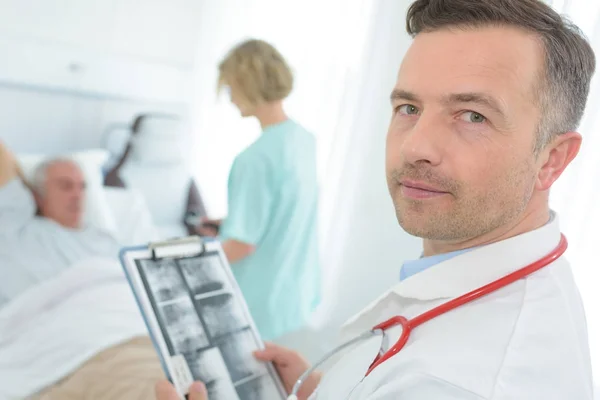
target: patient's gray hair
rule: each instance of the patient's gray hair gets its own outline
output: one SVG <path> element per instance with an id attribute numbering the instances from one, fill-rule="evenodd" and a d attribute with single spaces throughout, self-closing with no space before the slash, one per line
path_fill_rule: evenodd
<path id="1" fill-rule="evenodd" d="M 78 164 L 74 160 L 67 158 L 60 157 L 46 160 L 39 164 L 35 169 L 30 183 L 34 192 L 39 196 L 43 196 L 44 195 L 47 179 L 47 172 L 49 168 L 57 164 L 65 163 L 74 165 L 80 168 Z"/>

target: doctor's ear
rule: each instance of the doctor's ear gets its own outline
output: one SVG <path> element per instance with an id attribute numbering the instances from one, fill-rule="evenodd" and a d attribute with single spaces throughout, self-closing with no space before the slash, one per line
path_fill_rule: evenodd
<path id="1" fill-rule="evenodd" d="M 536 184 L 537 189 L 541 191 L 549 190 L 552 185 L 562 174 L 565 169 L 578 154 L 582 141 L 582 136 L 576 132 L 569 132 L 557 136 L 542 150 L 538 156 L 538 162 L 542 163 Z"/>

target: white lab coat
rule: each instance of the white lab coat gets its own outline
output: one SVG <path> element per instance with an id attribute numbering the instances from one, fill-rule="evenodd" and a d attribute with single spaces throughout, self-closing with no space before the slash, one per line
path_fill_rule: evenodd
<path id="1" fill-rule="evenodd" d="M 325 375 L 319 387 L 310 399 L 319 400 L 365 399 L 374 400 L 480 400 L 593 400 L 593 390 L 590 355 L 584 311 L 567 259 L 561 258 L 534 274 L 475 302 L 461 307 L 426 323 L 413 331 L 407 344 L 401 352 L 379 366 L 365 379 L 364 374 L 382 345 L 381 337 L 372 338 L 347 351 Z M 554 214 L 550 222 L 540 229 L 462 254 L 417 274 L 398 284 L 346 324 L 343 330 L 343 339 L 352 338 L 394 315 L 402 315 L 411 318 L 451 299 L 482 286 L 543 257 L 556 247 L 560 239 L 558 221 Z M 389 348 L 399 337 L 399 328 L 388 330 L 388 342 L 384 349 Z"/>

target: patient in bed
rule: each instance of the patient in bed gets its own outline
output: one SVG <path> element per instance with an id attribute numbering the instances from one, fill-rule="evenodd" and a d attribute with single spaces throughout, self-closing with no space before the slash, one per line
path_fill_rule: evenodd
<path id="1" fill-rule="evenodd" d="M 26 182 L 14 156 L 0 143 L 0 293 L 0 398 L 62 399 L 153 399 L 153 381 L 162 376 L 162 370 L 125 280 L 117 264 L 119 244 L 109 233 L 82 224 L 85 201 L 85 182 L 82 172 L 75 163 L 66 159 L 52 160 L 39 165 L 31 182 Z M 35 295 L 45 298 L 52 299 L 46 304 L 35 304 Z M 143 377 L 148 383 L 147 387 L 141 388 L 138 380 Z M 27 326 L 37 320 L 45 326 Z M 52 330 L 61 331 L 59 336 L 52 335 Z M 44 347 L 44 343 L 55 340 L 54 344 Z M 74 266 L 83 265 L 78 271 Z"/>
<path id="2" fill-rule="evenodd" d="M 117 256 L 119 249 L 117 242 L 108 234 L 95 229 L 81 226 L 85 196 L 85 184 L 82 173 L 74 163 L 67 160 L 54 160 L 43 164 L 37 169 L 31 191 L 19 177 L 20 172 L 16 164 L 0 167 L 4 175 L 0 181 L 0 258 L 5 266 L 10 266 L 10 279 L 0 280 L 0 305 L 32 286 L 57 275 L 73 263 L 85 257 L 96 255 L 109 256 Z M 38 208 L 40 214 L 35 216 Z"/>

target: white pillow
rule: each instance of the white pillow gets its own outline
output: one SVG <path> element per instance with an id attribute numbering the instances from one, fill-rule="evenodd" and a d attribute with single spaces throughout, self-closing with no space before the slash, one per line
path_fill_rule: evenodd
<path id="1" fill-rule="evenodd" d="M 174 164 L 168 167 L 162 166 L 141 165 L 131 162 L 124 165 L 120 172 L 120 176 L 127 188 L 133 188 L 142 193 L 145 199 L 153 219 L 157 226 L 168 224 L 182 224 L 187 205 L 191 176 L 185 164 Z"/>
<path id="2" fill-rule="evenodd" d="M 52 156 L 41 154 L 16 154 L 16 157 L 22 169 L 26 179 L 31 180 L 37 166 L 42 162 L 48 159 L 59 157 L 72 159 L 77 163 L 83 172 L 86 183 L 86 204 L 83 219 L 84 224 L 106 231 L 112 234 L 116 233 L 116 222 L 114 219 L 103 188 L 103 182 L 102 167 L 107 161 L 109 154 L 106 150 L 98 149 L 93 149 Z"/>
<path id="3" fill-rule="evenodd" d="M 119 242 L 123 246 L 135 246 L 162 239 L 160 236 L 152 218 L 143 195 L 135 189 L 127 188 L 104 187 L 107 201 L 116 220 L 120 222 L 117 228 L 116 236 Z"/>
<path id="4" fill-rule="evenodd" d="M 184 136 L 178 137 L 147 137 L 142 134 L 138 136 L 131 137 L 132 146 L 129 161 L 142 165 L 156 166 L 172 164 L 176 164 L 185 161 L 186 146 L 183 140 Z"/>
<path id="5" fill-rule="evenodd" d="M 189 137 L 186 133 L 184 123 L 177 119 L 162 117 L 146 117 L 142 121 L 137 134 L 131 136 L 131 140 L 132 146 L 128 161 L 146 165 L 154 165 L 175 164 L 186 161 L 187 150 L 190 148 Z"/>

